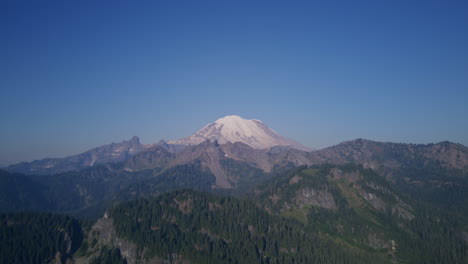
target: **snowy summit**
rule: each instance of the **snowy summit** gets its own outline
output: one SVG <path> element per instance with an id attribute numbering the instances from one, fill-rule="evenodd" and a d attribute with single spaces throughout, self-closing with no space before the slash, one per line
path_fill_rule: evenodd
<path id="1" fill-rule="evenodd" d="M 248 120 L 236 115 L 231 115 L 219 119 L 214 122 L 207 125 L 191 136 L 174 141 L 170 141 L 171 144 L 192 145 L 199 144 L 207 140 L 216 141 L 221 144 L 238 142 L 244 143 L 256 149 L 263 149 L 275 146 L 286 146 L 297 149 L 309 151 L 310 149 L 293 140 L 281 136 L 260 121 L 254 119 Z"/>

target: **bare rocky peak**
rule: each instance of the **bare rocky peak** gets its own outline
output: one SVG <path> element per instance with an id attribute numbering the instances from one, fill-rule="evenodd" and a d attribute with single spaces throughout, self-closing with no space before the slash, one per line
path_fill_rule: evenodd
<path id="1" fill-rule="evenodd" d="M 240 142 L 246 144 L 255 149 L 263 149 L 270 148 L 274 146 L 288 146 L 293 148 L 308 151 L 312 150 L 295 141 L 281 136 L 273 130 L 258 120 L 253 119 L 249 120 L 236 115 L 231 115 L 219 119 L 214 122 L 207 125 L 191 136 L 170 142 L 171 144 L 192 145 L 196 145 L 206 141 L 204 140 L 216 141 L 220 144 Z"/>
<path id="2" fill-rule="evenodd" d="M 124 161 L 130 157 L 137 154 L 151 146 L 141 144 L 138 137 L 135 136 L 128 140 L 117 143 L 113 143 L 100 146 L 79 154 L 61 158 L 49 158 L 28 162 L 24 162 L 12 165 L 7 168 L 8 171 L 29 174 L 53 174 L 71 171 L 79 170 L 101 164 Z"/>
<path id="3" fill-rule="evenodd" d="M 178 153 L 185 149 L 188 146 L 184 145 L 170 144 L 164 140 L 160 140 L 159 142 L 155 144 L 155 145 L 163 147 L 163 148 L 172 153 Z"/>
<path id="4" fill-rule="evenodd" d="M 399 168 L 409 162 L 425 160 L 438 163 L 443 167 L 453 169 L 464 169 L 468 168 L 468 148 L 460 144 L 453 143 L 446 141 L 435 144 L 407 144 L 401 143 L 379 142 L 362 139 L 355 139 L 357 140 L 347 141 L 334 146 L 313 152 L 312 155 L 315 160 L 321 160 L 330 163 L 340 164 L 350 162 L 361 164 L 365 167 L 374 169 L 385 168 L 394 169 Z"/>

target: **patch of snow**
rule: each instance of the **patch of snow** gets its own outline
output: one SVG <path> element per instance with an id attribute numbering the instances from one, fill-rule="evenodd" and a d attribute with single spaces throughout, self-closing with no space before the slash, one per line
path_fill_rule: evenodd
<path id="1" fill-rule="evenodd" d="M 292 140 L 283 137 L 260 121 L 255 119 L 250 120 L 244 119 L 236 115 L 231 115 L 219 119 L 212 123 L 208 124 L 191 136 L 175 141 L 169 141 L 170 144 L 195 145 L 207 140 L 216 141 L 221 144 L 238 142 L 244 143 L 256 149 L 264 149 L 279 145 L 284 146 L 288 146 L 299 149 L 308 150 L 307 148 Z"/>

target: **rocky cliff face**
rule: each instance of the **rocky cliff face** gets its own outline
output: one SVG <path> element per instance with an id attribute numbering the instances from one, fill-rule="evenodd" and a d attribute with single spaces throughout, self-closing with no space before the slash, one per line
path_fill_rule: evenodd
<path id="1" fill-rule="evenodd" d="M 175 154 L 169 151 L 162 146 L 157 145 L 147 149 L 147 150 L 143 151 L 137 155 L 132 156 L 124 162 L 123 161 L 122 167 L 127 171 L 136 171 L 149 169 L 164 168 L 175 158 Z"/>
<path id="2" fill-rule="evenodd" d="M 94 259 L 98 257 L 100 251 L 103 247 L 116 248 L 120 249 L 121 254 L 124 259 L 130 264 L 134 264 L 139 256 L 137 250 L 136 245 L 130 242 L 120 238 L 116 234 L 116 232 L 113 224 L 113 220 L 106 215 L 105 217 L 99 219 L 93 226 L 88 234 L 87 240 L 85 242 L 88 246 L 87 252 L 81 252 L 75 255 L 74 259 L 76 264 L 85 264 L 89 263 Z"/>
<path id="3" fill-rule="evenodd" d="M 103 249 L 118 249 L 122 258 L 129 264 L 187 264 L 191 263 L 182 257 L 177 255 L 173 255 L 165 259 L 157 257 L 149 258 L 145 258 L 145 249 L 138 249 L 135 243 L 129 241 L 118 236 L 115 230 L 114 221 L 105 214 L 102 218 L 98 219 L 89 232 L 86 243 L 89 246 L 85 252 L 80 252 L 74 255 L 73 259 L 68 260 L 72 263 L 77 264 L 87 264 L 91 263 L 101 256 L 100 255 Z"/>

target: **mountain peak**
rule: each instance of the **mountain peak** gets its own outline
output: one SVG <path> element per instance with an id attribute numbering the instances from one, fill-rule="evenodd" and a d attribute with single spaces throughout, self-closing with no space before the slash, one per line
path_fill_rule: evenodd
<path id="1" fill-rule="evenodd" d="M 152 145 L 142 145 L 139 140 L 139 137 L 133 136 L 132 138 L 116 143 L 112 143 L 99 146 L 79 154 L 61 158 L 48 158 L 40 160 L 36 160 L 31 162 L 26 162 L 10 165 L 7 169 L 12 172 L 17 172 L 27 174 L 37 174 L 41 175 L 46 174 L 52 174 L 65 172 L 79 170 L 101 164 L 113 162 L 119 162 L 127 159 L 127 158 L 136 154 L 151 146 Z"/>
<path id="2" fill-rule="evenodd" d="M 293 140 L 283 137 L 260 121 L 255 119 L 245 119 L 237 115 L 231 115 L 218 119 L 214 122 L 207 125 L 191 136 L 174 141 L 170 141 L 169 143 L 187 145 L 197 145 L 207 140 L 216 141 L 220 144 L 240 142 L 244 143 L 256 149 L 264 149 L 276 146 L 287 146 L 298 149 L 308 151 L 310 149 L 301 145 Z"/>
<path id="3" fill-rule="evenodd" d="M 215 122 L 216 123 L 223 124 L 227 124 L 239 122 L 246 122 L 251 121 L 263 123 L 259 120 L 255 119 L 250 119 L 252 120 L 245 119 L 237 115 L 229 115 L 222 118 L 217 119 Z"/>
<path id="4" fill-rule="evenodd" d="M 133 136 L 129 141 L 131 144 L 138 145 L 140 144 L 140 140 L 138 136 Z"/>
<path id="5" fill-rule="evenodd" d="M 238 119 L 246 120 L 237 115 L 227 115 L 227 116 L 220 118 L 214 122 L 219 122 L 233 120 L 240 120 Z"/>

